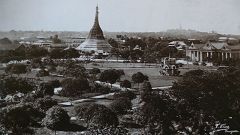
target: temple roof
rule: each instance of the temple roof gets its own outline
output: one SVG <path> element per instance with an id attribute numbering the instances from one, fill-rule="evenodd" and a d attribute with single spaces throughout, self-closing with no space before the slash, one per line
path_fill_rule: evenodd
<path id="1" fill-rule="evenodd" d="M 98 5 L 96 8 L 96 12 L 94 24 L 90 31 L 88 36 L 87 39 L 103 39 L 104 40 L 105 39 L 103 33 L 103 32 L 99 24 L 98 16 L 99 12 L 98 9 Z"/>

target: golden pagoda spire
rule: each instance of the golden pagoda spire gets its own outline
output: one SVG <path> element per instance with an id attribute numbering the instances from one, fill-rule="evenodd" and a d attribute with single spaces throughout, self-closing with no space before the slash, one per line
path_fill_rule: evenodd
<path id="1" fill-rule="evenodd" d="M 98 4 L 96 7 L 96 11 L 94 24 L 91 30 L 90 31 L 89 35 L 88 36 L 89 39 L 104 39 L 103 32 L 99 24 L 99 18 L 98 20 L 99 11 Z"/>

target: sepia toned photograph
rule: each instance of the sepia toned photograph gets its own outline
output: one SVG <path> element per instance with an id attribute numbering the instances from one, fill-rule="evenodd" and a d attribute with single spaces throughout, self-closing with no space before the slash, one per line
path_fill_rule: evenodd
<path id="1" fill-rule="evenodd" d="M 0 0 L 0 135 L 240 135 L 240 0 Z"/>

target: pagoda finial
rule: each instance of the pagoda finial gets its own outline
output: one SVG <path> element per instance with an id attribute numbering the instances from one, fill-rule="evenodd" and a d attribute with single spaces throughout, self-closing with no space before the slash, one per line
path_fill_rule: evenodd
<path id="1" fill-rule="evenodd" d="M 95 21 L 95 25 L 97 23 L 98 25 L 99 21 L 98 23 L 98 18 L 99 10 L 98 5 L 97 3 L 96 10 Z"/>
<path id="2" fill-rule="evenodd" d="M 98 16 L 99 12 L 99 8 L 97 3 L 96 10 L 96 16 Z"/>

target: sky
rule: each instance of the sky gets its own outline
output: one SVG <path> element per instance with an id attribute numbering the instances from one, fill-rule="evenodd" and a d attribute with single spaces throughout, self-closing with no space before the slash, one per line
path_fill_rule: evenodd
<path id="1" fill-rule="evenodd" d="M 208 32 L 213 31 L 226 34 L 240 34 L 240 0 L 0 0 L 0 31 L 19 30 L 27 30 L 62 31 L 89 31 L 94 22 L 95 8 L 98 2 L 100 12 L 99 17 L 100 25 L 104 31 L 115 32 L 158 32 L 170 29 L 177 29 L 182 28 Z"/>

